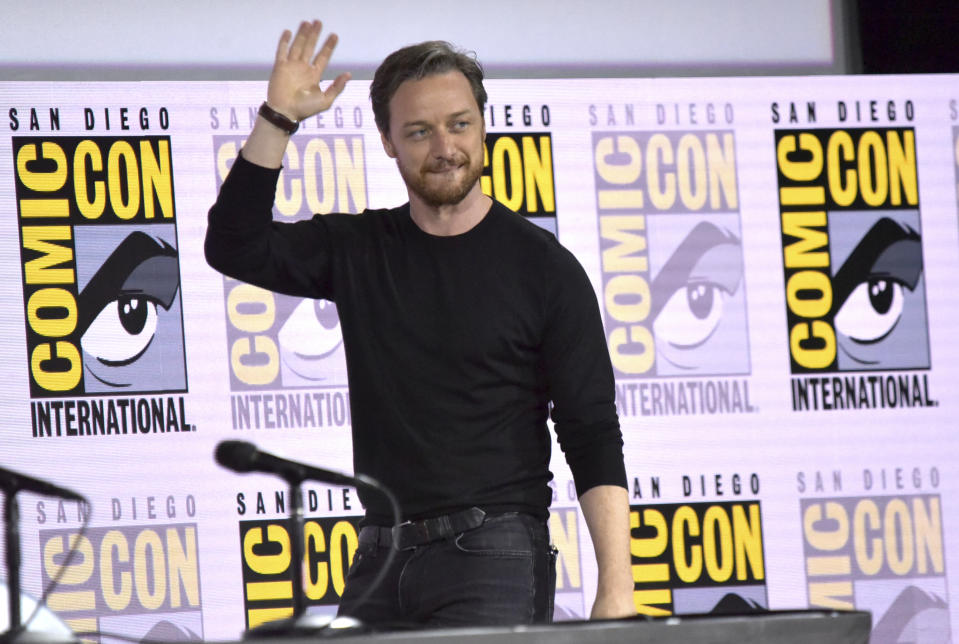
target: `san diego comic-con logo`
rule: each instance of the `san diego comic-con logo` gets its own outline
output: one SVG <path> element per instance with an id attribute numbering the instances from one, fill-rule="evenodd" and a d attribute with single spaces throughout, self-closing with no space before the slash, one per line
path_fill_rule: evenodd
<path id="1" fill-rule="evenodd" d="M 183 398 L 130 397 L 138 394 L 185 392 L 187 388 L 170 138 L 165 136 L 136 137 L 12 137 L 20 237 L 29 382 L 34 435 L 144 433 L 191 430 L 185 421 Z M 52 398 L 113 394 L 121 399 L 52 401 Z"/>
<path id="2" fill-rule="evenodd" d="M 282 519 L 268 520 L 248 520 L 239 522 L 240 540 L 242 551 L 242 568 L 244 607 L 247 629 L 253 628 L 264 623 L 292 616 L 294 608 L 292 576 L 294 572 L 289 521 Z M 312 607 L 311 612 L 327 612 L 334 615 L 345 586 L 346 575 L 358 545 L 359 523 L 361 516 L 323 517 L 307 519 L 304 523 L 304 563 L 305 569 L 303 589 L 306 605 Z"/>
<path id="3" fill-rule="evenodd" d="M 873 629 L 870 642 L 889 644 L 906 641 L 949 642 L 951 634 L 944 549 L 941 498 L 938 494 L 908 494 L 800 499 L 805 570 L 809 607 L 818 609 L 869 610 L 873 613 Z"/>
<path id="4" fill-rule="evenodd" d="M 243 583 L 243 607 L 247 628 L 291 616 L 294 609 L 292 571 L 302 569 L 304 601 L 312 614 L 334 615 L 345 586 L 346 576 L 357 549 L 361 516 L 348 514 L 355 511 L 357 502 L 355 489 L 347 487 L 306 488 L 302 490 L 303 510 L 307 515 L 303 523 L 302 544 L 303 561 L 298 569 L 294 564 L 288 508 L 292 501 L 286 489 L 237 492 L 235 510 L 239 517 L 254 516 L 258 518 L 239 520 L 239 558 Z"/>
<path id="5" fill-rule="evenodd" d="M 634 582 L 634 602 L 638 614 L 654 616 L 701 613 L 745 613 L 768 608 L 760 501 L 755 500 L 633 505 L 630 513 L 632 569 Z"/>
<path id="6" fill-rule="evenodd" d="M 45 588 L 57 577 L 59 582 L 46 603 L 77 633 L 114 632 L 137 638 L 157 638 L 167 641 L 201 641 L 203 636 L 203 627 L 198 552 L 197 526 L 193 522 L 114 526 L 90 528 L 83 535 L 76 529 L 43 529 L 39 531 L 42 583 Z M 98 641 L 97 635 L 88 635 L 85 641 Z M 67 555 L 71 549 L 77 551 L 68 562 Z"/>
<path id="7" fill-rule="evenodd" d="M 753 411 L 748 399 L 748 380 L 691 378 L 703 376 L 750 374 L 750 362 L 734 132 L 718 131 L 644 131 L 594 132 L 592 136 L 602 277 L 602 299 L 608 345 L 617 379 L 620 413 L 649 415 Z M 635 383 L 631 379 L 666 378 L 670 380 Z"/>
<path id="8" fill-rule="evenodd" d="M 298 298 L 275 293 L 224 277 L 230 381 L 234 394 L 231 399 L 234 428 L 263 427 L 312 427 L 341 426 L 350 424 L 345 359 L 341 327 L 335 305 L 330 301 Z M 276 220 L 292 222 L 331 212 L 358 213 L 367 207 L 367 183 L 364 139 L 361 133 L 322 133 L 306 132 L 291 137 L 278 184 L 275 205 Z M 213 135 L 218 190 L 242 146 L 243 135 Z M 309 388 L 315 391 L 294 391 Z"/>
<path id="9" fill-rule="evenodd" d="M 484 122 L 488 130 L 484 142 L 483 168 L 480 183 L 483 192 L 529 220 L 559 237 L 557 213 L 553 142 L 549 127 L 552 121 L 549 104 L 491 103 L 485 105 Z"/>
<path id="10" fill-rule="evenodd" d="M 488 132 L 484 144 L 484 168 L 480 180 L 482 191 L 521 215 L 558 236 L 555 183 L 554 179 L 552 138 L 549 132 L 496 133 Z M 548 108 L 545 113 L 548 124 Z"/>
<path id="11" fill-rule="evenodd" d="M 853 128 L 845 129 L 775 130 L 790 363 L 794 409 L 864 408 L 930 405 L 927 373 L 905 373 L 842 378 L 831 375 L 841 373 L 927 370 L 931 367 L 925 293 L 915 137 L 913 128 Z"/>

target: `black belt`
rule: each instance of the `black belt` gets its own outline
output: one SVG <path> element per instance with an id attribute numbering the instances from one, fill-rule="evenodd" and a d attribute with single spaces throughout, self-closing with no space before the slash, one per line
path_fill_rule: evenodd
<path id="1" fill-rule="evenodd" d="M 392 547 L 398 550 L 406 550 L 455 535 L 479 527 L 484 521 L 486 514 L 483 510 L 477 507 L 471 508 L 450 514 L 414 521 L 407 521 L 392 527 L 374 526 L 364 526 L 361 531 L 361 537 L 375 531 L 375 537 L 378 545 Z"/>

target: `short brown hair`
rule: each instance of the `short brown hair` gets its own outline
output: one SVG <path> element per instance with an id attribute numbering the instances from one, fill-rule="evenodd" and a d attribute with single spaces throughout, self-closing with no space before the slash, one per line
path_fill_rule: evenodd
<path id="1" fill-rule="evenodd" d="M 385 134 L 389 132 L 390 113 L 389 106 L 390 101 L 401 84 L 408 80 L 419 80 L 430 75 L 441 74 L 452 71 L 459 71 L 465 76 L 469 83 L 481 115 L 484 113 L 487 94 L 483 85 L 484 72 L 474 53 L 461 50 L 444 41 L 429 41 L 408 46 L 391 53 L 376 70 L 370 89 L 370 95 L 375 121 L 379 130 Z"/>

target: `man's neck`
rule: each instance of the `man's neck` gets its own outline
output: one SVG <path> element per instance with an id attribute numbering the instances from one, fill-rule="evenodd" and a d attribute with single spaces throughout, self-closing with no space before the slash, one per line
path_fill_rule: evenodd
<path id="1" fill-rule="evenodd" d="M 474 187 L 463 200 L 456 204 L 450 204 L 437 207 L 427 204 L 417 195 L 410 191 L 410 214 L 415 224 L 426 233 L 437 236 L 452 236 L 462 234 L 470 230 L 480 222 L 486 215 L 492 204 L 491 198 L 482 193 L 478 181 Z"/>

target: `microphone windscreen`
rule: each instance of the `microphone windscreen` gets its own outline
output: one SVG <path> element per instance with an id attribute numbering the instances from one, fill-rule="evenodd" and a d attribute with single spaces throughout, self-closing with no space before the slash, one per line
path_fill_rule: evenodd
<path id="1" fill-rule="evenodd" d="M 227 440 L 219 443 L 216 447 L 214 456 L 217 463 L 222 466 L 233 471 L 240 472 L 251 472 L 254 467 L 257 450 L 254 444 L 245 441 Z"/>

